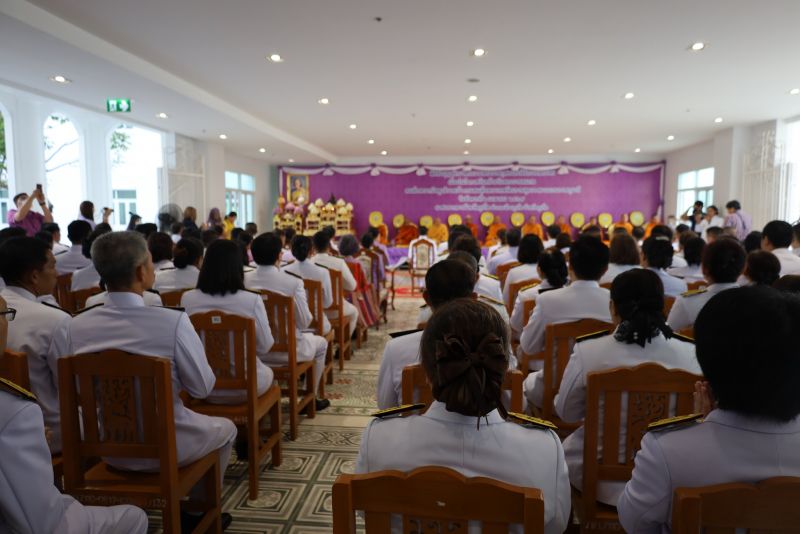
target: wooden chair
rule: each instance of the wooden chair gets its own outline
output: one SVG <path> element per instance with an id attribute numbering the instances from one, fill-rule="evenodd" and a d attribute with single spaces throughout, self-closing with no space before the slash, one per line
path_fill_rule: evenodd
<path id="1" fill-rule="evenodd" d="M 678 330 L 677 333 L 688 338 L 693 339 L 695 338 L 694 330 L 694 326 L 691 326 Z"/>
<path id="2" fill-rule="evenodd" d="M 775 477 L 756 484 L 734 483 L 692 488 L 676 488 L 673 500 L 672 523 L 672 532 L 676 534 L 695 534 L 699 532 L 712 532 L 716 534 L 733 534 L 740 529 L 761 533 L 772 532 L 779 533 L 798 532 L 800 523 L 800 509 L 797 505 L 800 500 L 800 478 L 790 477 Z"/>
<path id="3" fill-rule="evenodd" d="M 75 307 L 71 297 L 71 291 L 72 273 L 67 273 L 62 275 L 58 275 L 56 285 L 53 294 L 60 307 L 70 312 L 74 311 Z"/>
<path id="4" fill-rule="evenodd" d="M 402 374 L 401 393 L 402 404 L 425 403 L 428 407 L 433 401 L 432 390 L 422 365 L 416 364 L 404 367 Z M 523 409 L 523 386 L 524 376 L 519 370 L 507 370 L 502 389 L 510 392 L 509 411 L 521 413 Z"/>
<path id="5" fill-rule="evenodd" d="M 322 282 L 313 280 L 303 279 L 310 311 L 313 319 L 309 327 L 313 329 L 315 334 L 326 339 L 327 343 L 326 362 L 322 378 L 320 382 L 320 396 L 324 398 L 325 394 L 324 390 L 325 384 L 333 384 L 333 345 L 335 338 L 335 334 L 333 328 L 327 333 L 324 332 L 324 320 L 323 295 Z"/>
<path id="6" fill-rule="evenodd" d="M 649 424 L 657 420 L 693 413 L 694 383 L 703 378 L 683 370 L 666 368 L 656 363 L 645 363 L 632 368 L 623 368 L 589 373 L 587 381 L 586 416 L 584 420 L 583 487 L 579 497 L 575 499 L 575 511 L 583 525 L 593 525 L 597 528 L 604 523 L 616 524 L 618 518 L 615 507 L 597 502 L 597 485 L 604 481 L 624 482 L 630 479 L 634 464 L 634 458 Z M 623 442 L 622 429 L 625 433 Z"/>
<path id="7" fill-rule="evenodd" d="M 375 250 L 362 248 L 356 256 L 362 267 L 369 276 L 374 301 L 377 305 L 379 314 L 374 328 L 379 329 L 381 319 L 385 323 L 389 322 L 387 315 L 389 292 L 382 289 L 382 274 L 380 270 L 381 259 Z"/>
<path id="8" fill-rule="evenodd" d="M 314 360 L 297 362 L 297 345 L 293 297 L 286 296 L 266 290 L 262 290 L 261 294 L 266 297 L 264 303 L 274 340 L 271 352 L 287 353 L 287 364 L 280 366 L 271 364 L 276 380 L 285 380 L 288 386 L 282 389 L 281 393 L 289 397 L 290 439 L 294 441 L 298 435 L 299 417 L 302 411 L 306 409 L 308 418 L 314 418 L 316 413 L 315 402 L 316 393 L 314 389 Z M 306 386 L 303 391 L 298 391 L 298 380 L 305 374 Z"/>
<path id="9" fill-rule="evenodd" d="M 527 300 L 523 302 L 523 325 L 527 325 L 528 322 L 536 305 L 536 300 Z M 519 360 L 520 369 L 524 376 L 528 375 L 530 371 L 528 364 L 529 359 L 527 359 L 525 354 L 521 354 Z M 519 341 L 512 340 L 511 344 L 514 354 L 518 354 Z M 515 335 L 511 337 L 517 337 L 521 336 L 521 332 L 514 331 Z"/>
<path id="10" fill-rule="evenodd" d="M 69 302 L 72 304 L 73 308 L 66 310 L 75 313 L 85 308 L 87 299 L 94 295 L 101 293 L 102 289 L 98 287 L 89 288 L 70 292 Z"/>
<path id="11" fill-rule="evenodd" d="M 606 283 L 602 283 L 601 282 L 600 287 L 605 289 L 610 290 L 612 286 L 612 283 L 610 282 Z"/>
<path id="12" fill-rule="evenodd" d="M 542 534 L 544 530 L 544 502 L 541 490 L 515 486 L 484 477 L 468 478 L 449 468 L 427 466 L 406 473 L 391 470 L 358 475 L 343 474 L 338 476 L 333 486 L 333 534 L 350 534 L 355 531 L 355 510 L 365 510 L 366 532 L 380 534 L 391 532 L 391 514 L 401 514 L 404 532 L 451 532 L 449 526 L 460 527 L 456 532 L 466 532 L 468 520 L 481 521 L 484 534 L 508 533 L 510 524 L 522 524 L 526 534 Z"/>
<path id="13" fill-rule="evenodd" d="M 162 511 L 164 533 L 181 533 L 180 520 L 181 499 L 198 483 L 204 483 L 205 501 L 201 503 L 189 503 L 193 510 L 200 510 L 204 513 L 194 532 L 221 531 L 220 471 L 219 452 L 215 450 L 185 467 L 178 467 L 177 460 L 171 369 L 172 362 L 168 359 L 135 355 L 116 350 L 107 350 L 102 352 L 59 358 L 58 368 L 64 467 L 64 490 L 85 504 L 129 504 Z M 85 469 L 87 461 L 98 457 L 152 459 L 160 462 L 158 471 L 151 473 L 117 470 L 102 460 Z"/>
<path id="14" fill-rule="evenodd" d="M 349 359 L 352 351 L 352 347 L 350 335 L 350 320 L 344 314 L 344 302 L 343 273 L 335 269 L 328 269 L 331 281 L 333 300 L 332 305 L 326 310 L 337 312 L 337 317 L 333 318 L 329 316 L 339 353 L 339 370 L 344 370 L 344 360 Z"/>
<path id="15" fill-rule="evenodd" d="M 664 310 L 663 308 L 664 317 L 668 317 L 671 310 L 673 306 L 675 301 L 675 297 L 665 296 L 664 299 Z"/>
<path id="16" fill-rule="evenodd" d="M 507 276 L 509 271 L 513 268 L 522 264 L 517 261 L 512 261 L 498 266 L 495 273 L 500 283 L 501 289 L 504 287 Z"/>
<path id="17" fill-rule="evenodd" d="M 432 267 L 434 263 L 435 253 L 435 245 L 429 241 L 424 239 L 416 242 L 413 247 L 411 253 L 411 260 L 409 268 L 411 279 L 411 294 L 414 295 L 416 287 L 415 281 L 420 278 L 424 280 L 428 269 Z"/>
<path id="18" fill-rule="evenodd" d="M 273 466 L 279 466 L 282 460 L 281 449 L 281 391 L 277 383 L 273 383 L 269 389 L 260 396 L 257 392 L 257 382 L 256 327 L 254 319 L 227 314 L 219 311 L 204 312 L 190 316 L 193 325 L 204 344 L 207 360 L 216 378 L 214 391 L 245 390 L 247 395 L 246 402 L 238 404 L 215 404 L 199 399 L 191 399 L 187 404 L 192 410 L 202 414 L 230 419 L 236 425 L 246 429 L 248 451 L 249 499 L 258 499 L 259 466 L 271 451 Z M 269 429 L 262 429 L 262 424 L 268 416 L 270 421 Z"/>
<path id="19" fill-rule="evenodd" d="M 687 285 L 688 290 L 691 291 L 705 288 L 710 284 L 704 280 L 699 280 L 701 281 L 692 282 L 688 282 Z"/>
<path id="20" fill-rule="evenodd" d="M 509 314 L 509 316 L 513 313 L 514 305 L 518 294 L 521 289 L 528 286 L 534 286 L 540 283 L 539 279 L 528 279 L 513 283 L 509 285 L 509 300 L 505 303 Z"/>
<path id="21" fill-rule="evenodd" d="M 26 353 L 13 351 L 6 349 L 0 357 L 0 377 L 4 378 L 11 381 L 25 389 L 30 390 L 30 384 L 28 362 Z"/>
<path id="22" fill-rule="evenodd" d="M 193 288 L 180 289 L 180 290 L 158 293 L 161 298 L 163 306 L 168 307 L 180 307 L 183 294 L 186 292 L 191 290 Z"/>

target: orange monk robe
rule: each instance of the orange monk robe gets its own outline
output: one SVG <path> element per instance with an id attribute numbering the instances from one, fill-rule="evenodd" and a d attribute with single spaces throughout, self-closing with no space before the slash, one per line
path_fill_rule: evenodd
<path id="1" fill-rule="evenodd" d="M 379 232 L 378 241 L 380 244 L 387 245 L 389 244 L 388 233 L 389 233 L 387 225 L 385 223 L 381 223 L 377 228 Z"/>
<path id="2" fill-rule="evenodd" d="M 632 224 L 628 222 L 624 222 L 620 221 L 613 224 L 612 231 L 613 233 L 613 229 L 620 228 L 624 228 L 627 232 L 631 236 L 633 231 L 633 226 Z"/>
<path id="3" fill-rule="evenodd" d="M 537 235 L 540 239 L 544 240 L 544 233 L 542 225 L 538 223 L 534 223 L 526 222 L 521 229 L 521 235 L 524 236 L 530 234 Z"/>
<path id="4" fill-rule="evenodd" d="M 496 245 L 499 241 L 497 236 L 497 232 L 502 229 L 506 229 L 507 228 L 505 224 L 501 222 L 494 222 L 488 228 L 484 245 L 488 247 Z"/>
<path id="5" fill-rule="evenodd" d="M 572 228 L 568 223 L 564 223 L 564 224 L 559 225 L 561 232 L 570 235 L 572 234 Z"/>
<path id="6" fill-rule="evenodd" d="M 653 229 L 661 223 L 655 223 L 651 222 L 649 223 L 648 223 L 645 229 L 645 238 L 646 238 L 650 237 Z"/>
<path id="7" fill-rule="evenodd" d="M 408 245 L 411 241 L 415 239 L 419 236 L 419 232 L 417 226 L 412 223 L 406 222 L 399 228 L 395 237 L 395 244 L 398 246 Z"/>
<path id="8" fill-rule="evenodd" d="M 441 223 L 438 224 L 434 223 L 429 227 L 427 234 L 428 237 L 434 240 L 438 243 L 448 242 L 449 231 L 448 228 L 445 224 Z"/>
<path id="9" fill-rule="evenodd" d="M 473 223 L 465 223 L 465 225 L 476 239 L 477 239 L 478 235 L 478 226 Z"/>

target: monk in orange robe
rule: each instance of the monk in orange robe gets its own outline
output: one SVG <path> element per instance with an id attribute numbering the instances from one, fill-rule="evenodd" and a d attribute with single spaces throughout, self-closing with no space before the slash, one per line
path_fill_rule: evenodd
<path id="1" fill-rule="evenodd" d="M 628 213 L 621 214 L 620 220 L 614 223 L 611 230 L 612 232 L 618 228 L 624 228 L 629 235 L 633 233 L 633 226 L 630 222 Z"/>
<path id="2" fill-rule="evenodd" d="M 476 239 L 478 238 L 478 227 L 473 222 L 471 215 L 466 215 L 464 219 L 464 224 L 469 230 Z"/>
<path id="3" fill-rule="evenodd" d="M 441 218 L 435 218 L 433 223 L 428 229 L 428 237 L 434 240 L 438 243 L 448 242 L 449 231 L 447 225 L 443 224 Z"/>
<path id="4" fill-rule="evenodd" d="M 544 230 L 541 224 L 539 223 L 536 215 L 532 214 L 529 218 L 527 222 L 522 226 L 521 233 L 524 238 L 525 235 L 532 234 L 537 236 L 544 241 Z"/>
<path id="5" fill-rule="evenodd" d="M 559 215 L 557 219 L 556 223 L 559 227 L 562 233 L 565 233 L 571 236 L 572 234 L 572 228 L 567 221 L 565 216 Z"/>
<path id="6" fill-rule="evenodd" d="M 398 246 L 406 246 L 420 235 L 417 227 L 413 222 L 408 221 L 404 216 L 402 225 L 398 229 L 395 238 L 395 244 Z"/>
<path id="7" fill-rule="evenodd" d="M 645 238 L 650 237 L 653 229 L 657 226 L 661 225 L 661 221 L 659 215 L 653 215 L 647 225 L 645 229 Z"/>
<path id="8" fill-rule="evenodd" d="M 378 241 L 381 245 L 388 246 L 389 242 L 388 236 L 389 232 L 388 227 L 385 223 L 380 223 L 377 228 L 379 232 Z"/>
<path id="9" fill-rule="evenodd" d="M 507 229 L 506 225 L 502 221 L 500 216 L 495 215 L 493 222 L 488 228 L 484 245 L 488 247 L 496 245 L 498 242 L 497 232 L 502 229 Z"/>

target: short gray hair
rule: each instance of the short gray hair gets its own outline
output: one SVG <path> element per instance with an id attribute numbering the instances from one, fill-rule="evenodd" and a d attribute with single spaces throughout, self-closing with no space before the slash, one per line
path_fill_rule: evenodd
<path id="1" fill-rule="evenodd" d="M 360 249 L 360 245 L 357 239 L 351 234 L 346 234 L 341 240 L 339 244 L 339 251 L 342 255 L 347 256 L 351 256 L 357 253 Z"/>
<path id="2" fill-rule="evenodd" d="M 115 287 L 127 287 L 133 282 L 136 268 L 146 263 L 149 254 L 146 241 L 140 233 L 131 231 L 106 233 L 95 240 L 91 247 L 91 255 L 93 263 L 101 278 L 106 284 Z"/>

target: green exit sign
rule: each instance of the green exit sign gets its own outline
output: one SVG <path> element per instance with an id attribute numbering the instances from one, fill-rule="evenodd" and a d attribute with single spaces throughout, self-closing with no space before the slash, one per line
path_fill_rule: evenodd
<path id="1" fill-rule="evenodd" d="M 131 107 L 131 99 L 107 99 L 107 112 L 130 112 L 132 108 Z"/>

